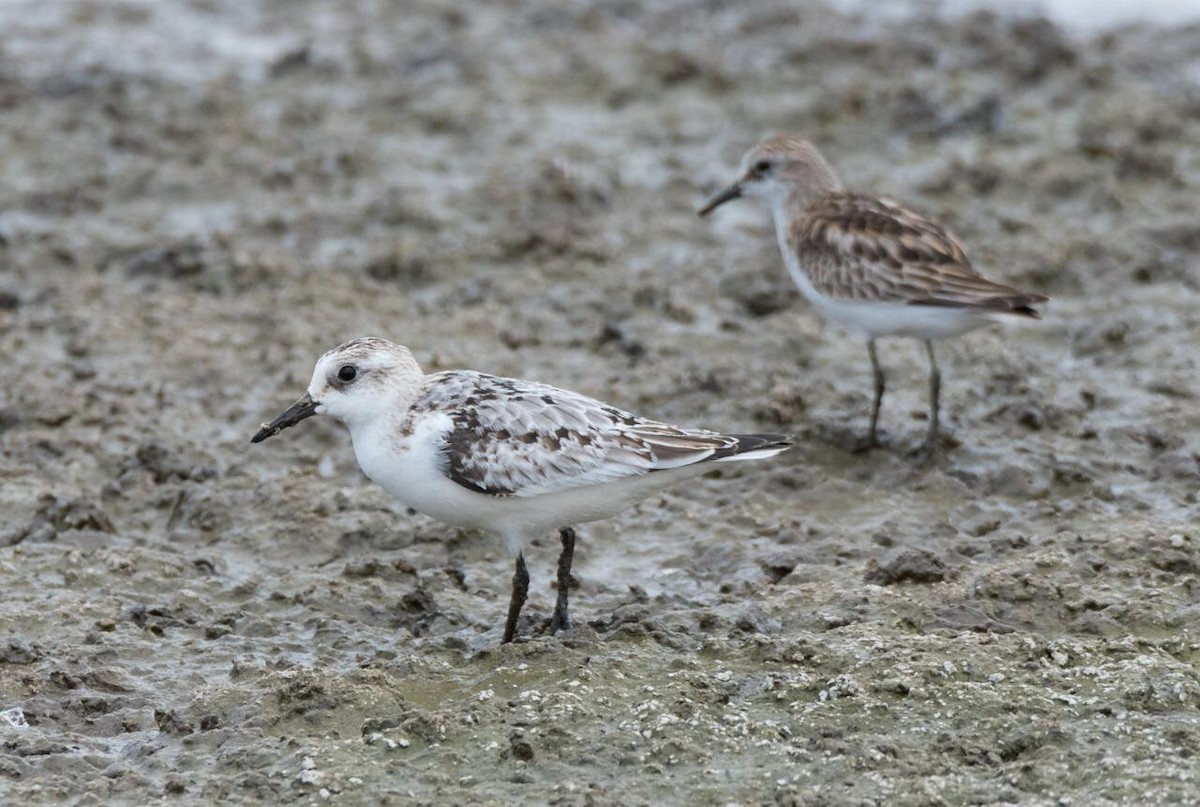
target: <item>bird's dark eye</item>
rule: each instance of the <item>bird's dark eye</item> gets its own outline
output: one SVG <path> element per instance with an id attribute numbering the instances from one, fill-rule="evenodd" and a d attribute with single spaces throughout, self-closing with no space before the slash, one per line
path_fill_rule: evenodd
<path id="1" fill-rule="evenodd" d="M 339 380 L 347 383 L 353 381 L 356 377 L 358 372 L 356 367 L 352 365 L 343 365 L 338 371 L 337 375 Z"/>
<path id="2" fill-rule="evenodd" d="M 771 167 L 770 161 L 766 160 L 759 160 L 754 166 L 754 172 L 761 175 L 767 173 Z"/>

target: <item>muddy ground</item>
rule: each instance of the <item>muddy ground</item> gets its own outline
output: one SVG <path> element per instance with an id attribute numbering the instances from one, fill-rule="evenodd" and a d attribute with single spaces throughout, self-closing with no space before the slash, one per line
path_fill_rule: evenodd
<path id="1" fill-rule="evenodd" d="M 910 804 L 1138 804 L 1200 802 L 1200 417 L 1198 413 L 1200 29 L 1140 27 L 1076 36 L 1038 18 L 918 13 L 881 22 L 804 3 L 513 2 L 472 10 L 452 2 L 55 0 L 0 5 L 0 355 L 0 712 L 0 790 L 6 803 L 89 804 L 201 803 Z M 521 645 L 498 646 L 511 569 L 501 543 L 409 514 L 359 474 L 344 430 L 315 420 L 253 448 L 248 436 L 304 390 L 315 357 L 341 340 L 372 333 L 410 345 L 427 368 L 466 367 L 558 383 L 662 419 L 727 430 L 782 430 L 798 435 L 793 452 L 653 499 L 622 517 L 580 528 L 573 633 L 538 636 L 553 603 L 554 536 L 529 550 L 533 586 Z M 845 450 L 865 428 L 871 377 L 863 343 L 817 318 L 786 279 L 764 211 L 732 204 L 705 222 L 692 212 L 759 136 L 796 130 L 817 141 L 851 186 L 903 199 L 946 220 L 991 276 L 1053 296 L 1043 323 L 977 332 L 941 348 L 946 424 L 960 445 L 932 469 L 908 456 L 924 434 L 925 364 L 918 344 L 886 342 L 885 448 L 862 457 Z"/>

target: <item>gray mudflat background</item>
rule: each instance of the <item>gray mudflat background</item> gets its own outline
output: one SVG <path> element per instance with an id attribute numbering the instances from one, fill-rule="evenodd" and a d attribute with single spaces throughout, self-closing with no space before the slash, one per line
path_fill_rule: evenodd
<path id="1" fill-rule="evenodd" d="M 1075 37 L 1040 19 L 924 13 L 878 22 L 809 4 L 638 2 L 554 3 L 133 1 L 0 4 L 0 592 L 0 710 L 20 709 L 29 727 L 0 723 L 0 801 L 16 804 L 288 803 L 755 804 L 1196 804 L 1200 785 L 1199 228 L 1200 30 L 1143 27 Z M 726 430 L 794 432 L 798 447 L 776 461 L 731 469 L 579 531 L 574 633 L 541 637 L 553 600 L 554 535 L 529 549 L 533 583 L 522 645 L 498 646 L 512 568 L 502 545 L 410 514 L 362 477 L 340 426 L 314 420 L 253 448 L 249 436 L 303 391 L 316 356 L 344 339 L 373 333 L 409 345 L 428 369 L 464 367 L 556 383 L 665 420 Z M 785 277 L 766 213 L 743 203 L 702 222 L 692 212 L 762 134 L 795 130 L 817 141 L 850 186 L 901 199 L 946 221 L 988 275 L 1054 296 L 1043 323 L 977 332 L 941 348 L 946 424 L 960 444 L 934 469 L 908 457 L 923 437 L 926 379 L 921 347 L 901 340 L 881 346 L 891 385 L 883 416 L 887 447 L 862 457 L 846 449 L 866 427 L 871 375 L 863 343 L 817 318 Z"/>

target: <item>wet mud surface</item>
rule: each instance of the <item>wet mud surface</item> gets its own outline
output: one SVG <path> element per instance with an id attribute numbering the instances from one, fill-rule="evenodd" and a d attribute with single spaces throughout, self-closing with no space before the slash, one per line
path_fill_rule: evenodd
<path id="1" fill-rule="evenodd" d="M 1142 27 L 1076 38 L 1038 18 L 921 15 L 882 23 L 805 4 L 509 3 L 482 10 L 428 2 L 60 2 L 5 5 L 0 48 L 1 155 L 0 248 L 0 791 L 18 803 L 483 803 L 1076 804 L 1195 803 L 1200 786 L 1200 425 L 1197 185 L 1200 180 L 1200 37 L 1195 29 Z M 342 428 L 314 420 L 254 448 L 249 435 L 302 392 L 316 356 L 341 340 L 369 333 L 410 345 L 427 369 L 463 367 L 557 383 L 666 420 L 726 430 L 794 432 L 798 447 L 774 461 L 728 470 L 579 531 L 571 634 L 540 636 L 554 602 L 555 535 L 532 546 L 524 644 L 498 645 L 512 568 L 501 544 L 412 515 L 361 477 Z M 812 137 L 851 187 L 902 199 L 947 221 L 987 275 L 1053 296 L 1042 323 L 976 332 L 940 348 L 945 426 L 960 444 L 935 468 L 910 459 L 924 432 L 925 364 L 919 344 L 882 344 L 890 384 L 881 419 L 887 446 L 864 456 L 845 450 L 866 427 L 871 373 L 863 343 L 817 318 L 786 279 L 764 211 L 732 204 L 705 222 L 692 212 L 758 137 L 779 130 Z"/>

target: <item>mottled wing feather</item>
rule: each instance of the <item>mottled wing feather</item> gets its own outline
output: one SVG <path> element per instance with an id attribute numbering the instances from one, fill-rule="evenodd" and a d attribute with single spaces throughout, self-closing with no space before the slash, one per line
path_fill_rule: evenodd
<path id="1" fill-rule="evenodd" d="M 703 431 L 685 430 L 639 417 L 582 395 L 541 384 L 465 371 L 456 371 L 430 375 L 423 393 L 410 412 L 411 419 L 437 411 L 448 416 L 453 425 L 444 436 L 442 471 L 454 482 L 475 491 L 495 495 L 532 496 L 621 479 L 737 453 L 739 438 Z"/>
<path id="2" fill-rule="evenodd" d="M 788 241 L 817 291 L 832 299 L 957 307 L 974 307 L 1037 315 L 1029 306 L 1047 298 L 988 280 L 976 272 L 959 241 L 933 219 L 873 197 L 839 192 L 825 195 L 813 202 L 791 226 Z"/>

